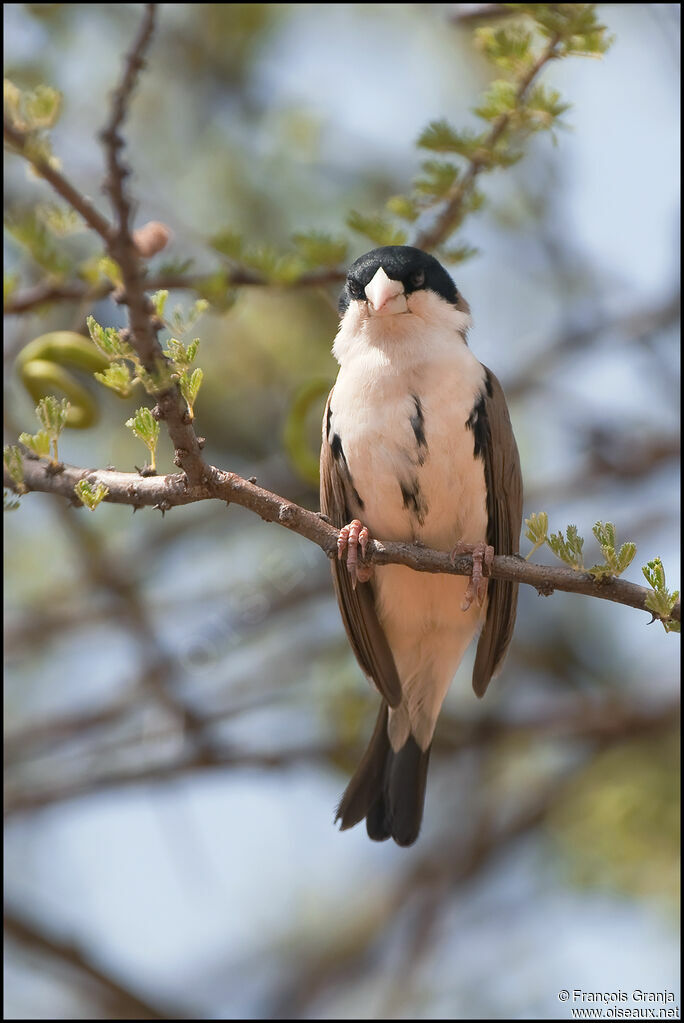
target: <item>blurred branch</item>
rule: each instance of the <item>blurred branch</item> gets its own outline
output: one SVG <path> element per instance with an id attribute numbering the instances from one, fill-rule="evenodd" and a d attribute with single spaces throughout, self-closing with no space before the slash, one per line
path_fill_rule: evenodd
<path id="1" fill-rule="evenodd" d="M 108 489 L 105 501 L 137 507 L 152 506 L 164 511 L 176 506 L 212 499 L 238 504 L 257 514 L 266 521 L 278 523 L 315 543 L 331 558 L 336 556 L 339 531 L 317 514 L 257 486 L 233 473 L 206 466 L 206 477 L 192 485 L 183 474 L 144 478 L 136 474 L 104 470 L 88 470 L 27 457 L 24 461 L 24 486 L 29 490 L 58 494 L 74 502 L 74 485 L 85 478 L 93 485 L 101 484 Z M 608 600 L 644 610 L 650 589 L 610 576 L 597 581 L 590 574 L 563 567 L 551 567 L 530 563 L 515 555 L 505 556 L 497 555 L 489 572 L 492 577 L 533 586 L 544 596 L 560 590 Z M 400 564 L 424 572 L 469 575 L 472 571 L 472 559 L 469 555 L 451 558 L 449 554 L 406 543 L 387 543 L 375 540 L 369 543 L 366 562 L 379 565 Z M 17 486 L 5 469 L 4 486 L 18 493 Z M 675 620 L 680 621 L 680 603 L 676 604 L 672 614 Z"/>
<path id="2" fill-rule="evenodd" d="M 511 15 L 515 16 L 518 12 L 505 4 L 495 3 L 481 3 L 479 4 L 456 4 L 456 11 L 451 14 L 451 20 L 456 24 L 466 24 L 504 18 Z"/>
<path id="3" fill-rule="evenodd" d="M 638 735 L 656 733 L 670 728 L 679 718 L 679 700 L 653 708 L 611 698 L 597 704 L 581 699 L 526 719 L 508 721 L 499 717 L 488 717 L 466 724 L 446 716 L 437 733 L 436 752 L 450 755 L 474 748 L 485 748 L 498 741 L 512 737 L 530 738 L 542 736 L 596 742 L 600 747 Z M 190 751 L 169 762 L 125 770 L 88 771 L 81 777 L 12 793 L 10 784 L 5 800 L 5 812 L 7 816 L 36 810 L 49 805 L 87 796 L 103 790 L 163 782 L 172 778 L 207 770 L 238 768 L 278 769 L 302 763 L 345 761 L 349 754 L 347 746 L 333 744 L 305 746 L 274 752 L 237 751 L 231 747 Z M 263 695 L 256 701 L 248 699 L 217 713 L 206 714 L 205 727 L 263 705 Z M 8 740 L 18 749 L 18 735 Z"/>
<path id="4" fill-rule="evenodd" d="M 464 204 L 471 193 L 477 178 L 488 166 L 487 160 L 482 156 L 475 154 L 470 160 L 464 175 L 458 182 L 432 227 L 420 232 L 413 244 L 419 248 L 430 251 L 445 241 L 460 220 Z M 520 81 L 516 94 L 516 109 L 523 103 L 534 81 L 546 65 L 559 56 L 557 48 L 562 36 L 557 33 L 552 36 L 537 60 Z M 499 116 L 482 142 L 481 151 L 486 152 L 493 150 L 511 122 L 513 114 L 506 113 Z"/>
<path id="5" fill-rule="evenodd" d="M 74 943 L 65 941 L 12 907 L 6 906 L 4 913 L 4 928 L 6 937 L 32 951 L 40 953 L 62 966 L 74 971 L 83 981 L 94 982 L 98 997 L 105 1007 L 108 1015 L 103 1018 L 143 1020 L 152 1019 L 168 1020 L 194 1018 L 178 1006 L 165 1005 L 163 1008 L 143 999 L 122 984 L 120 980 L 97 965 Z"/>
<path id="6" fill-rule="evenodd" d="M 171 691 L 174 662 L 163 650 L 158 640 L 146 606 L 138 591 L 135 577 L 108 555 L 101 538 L 83 519 L 76 516 L 60 501 L 56 507 L 63 528 L 76 548 L 85 578 L 97 589 L 103 590 L 112 596 L 116 613 L 137 646 L 141 665 L 141 673 L 138 685 L 156 699 L 175 720 L 181 729 L 196 732 L 201 723 L 194 711 Z"/>
<path id="7" fill-rule="evenodd" d="M 94 287 L 82 281 L 58 281 L 47 279 L 23 291 L 12 294 L 4 306 L 4 313 L 8 315 L 26 313 L 45 304 L 64 301 L 92 303 L 103 299 L 115 291 L 115 285 L 107 280 Z M 322 287 L 343 282 L 346 275 L 344 271 L 331 269 L 315 270 L 303 274 L 290 283 L 274 282 L 262 274 L 243 266 L 234 266 L 220 269 L 226 288 L 248 286 L 287 288 Z M 187 290 L 202 294 L 211 278 L 211 273 L 189 275 L 160 273 L 146 278 L 145 284 L 146 290 Z"/>
<path id="8" fill-rule="evenodd" d="M 447 909 L 449 892 L 456 889 L 481 872 L 494 857 L 515 840 L 539 827 L 558 801 L 566 784 L 586 763 L 582 757 L 577 765 L 545 785 L 541 791 L 517 808 L 506 813 L 502 824 L 491 821 L 487 806 L 483 808 L 471 839 L 459 847 L 451 842 L 441 842 L 439 848 L 422 855 L 414 867 L 404 873 L 370 918 L 354 931 L 352 941 L 339 921 L 337 929 L 338 937 L 308 960 L 299 955 L 293 975 L 271 1002 L 269 1019 L 304 1019 L 308 1008 L 321 993 L 334 984 L 363 974 L 373 962 L 372 947 L 381 939 L 387 944 L 388 930 L 397 920 L 409 896 L 430 902 L 434 891 L 441 893 L 441 907 Z"/>
<path id="9" fill-rule="evenodd" d="M 678 323 L 681 313 L 681 300 L 679 292 L 674 292 L 662 302 L 643 309 L 633 310 L 624 315 L 605 317 L 594 322 L 589 326 L 562 333 L 541 351 L 532 355 L 516 377 L 510 378 L 506 383 L 505 390 L 508 400 L 516 399 L 526 392 L 561 359 L 580 350 L 592 347 L 603 334 L 619 333 L 629 341 L 637 342 Z"/>
<path id="10" fill-rule="evenodd" d="M 204 770 L 233 768 L 256 769 L 280 769 L 306 763 L 318 763 L 343 756 L 344 750 L 334 744 L 296 747 L 278 752 L 237 751 L 233 749 L 215 750 L 203 750 L 185 755 L 169 763 L 155 764 L 127 771 L 112 771 L 98 775 L 93 772 L 84 777 L 23 792 L 7 792 L 5 796 L 5 816 L 32 811 L 54 804 L 86 796 L 106 790 L 166 781 L 175 777 L 190 775 Z"/>
<path id="11" fill-rule="evenodd" d="M 108 247 L 114 230 L 106 218 L 100 214 L 85 196 L 69 182 L 63 174 L 54 166 L 49 157 L 31 147 L 30 142 L 30 135 L 15 127 L 8 119 L 4 117 L 4 140 L 10 147 L 30 163 L 38 175 L 48 182 L 56 192 L 66 200 L 69 204 L 102 239 Z"/>

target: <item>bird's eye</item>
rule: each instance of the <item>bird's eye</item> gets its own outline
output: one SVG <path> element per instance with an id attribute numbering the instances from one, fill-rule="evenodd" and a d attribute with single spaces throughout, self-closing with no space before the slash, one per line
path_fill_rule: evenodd
<path id="1" fill-rule="evenodd" d="M 351 278 L 348 281 L 348 290 L 353 299 L 359 299 L 363 297 L 364 293 L 364 288 L 358 280 Z"/>
<path id="2" fill-rule="evenodd" d="M 419 288 L 423 286 L 425 282 L 425 274 L 424 270 L 419 270 L 412 273 L 409 279 L 412 286 L 416 288 Z"/>

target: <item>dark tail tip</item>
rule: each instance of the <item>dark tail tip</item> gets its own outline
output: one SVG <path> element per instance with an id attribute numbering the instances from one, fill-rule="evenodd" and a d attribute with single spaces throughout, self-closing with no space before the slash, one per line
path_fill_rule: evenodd
<path id="1" fill-rule="evenodd" d="M 430 755 L 430 747 L 424 752 L 411 735 L 402 749 L 396 753 L 392 753 L 389 774 L 389 783 L 385 792 L 385 799 L 392 836 L 399 846 L 409 846 L 416 841 L 422 823 L 427 775 Z"/>
<path id="2" fill-rule="evenodd" d="M 383 704 L 369 745 L 339 804 L 336 820 L 341 820 L 341 830 L 352 827 L 365 817 L 368 836 L 375 841 L 383 841 L 391 837 L 399 846 L 410 846 L 416 841 L 422 822 L 430 748 L 423 752 L 412 736 L 397 753 L 392 750 L 387 733 L 387 706 Z"/>

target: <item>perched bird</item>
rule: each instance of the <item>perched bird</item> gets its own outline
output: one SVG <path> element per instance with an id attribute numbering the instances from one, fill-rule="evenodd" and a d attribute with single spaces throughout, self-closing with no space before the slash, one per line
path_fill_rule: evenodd
<path id="1" fill-rule="evenodd" d="M 341 367 L 324 412 L 321 458 L 321 510 L 340 531 L 333 578 L 344 625 L 359 665 L 383 698 L 371 741 L 339 804 L 337 818 L 345 830 L 365 818 L 369 837 L 409 846 L 417 839 L 422 819 L 429 756 L 437 719 L 450 683 L 471 640 L 479 633 L 472 687 L 480 697 L 501 664 L 511 639 L 516 614 L 517 584 L 484 577 L 483 568 L 495 554 L 517 553 L 522 514 L 522 484 L 518 454 L 503 391 L 495 375 L 474 357 L 466 340 L 471 321 L 469 307 L 447 272 L 433 256 L 410 246 L 385 246 L 362 255 L 350 268 L 339 304 L 341 322 L 332 350 Z M 420 573 L 396 564 L 373 568 L 362 562 L 370 535 L 380 540 L 411 542 L 444 551 L 473 554 L 473 577 Z"/>

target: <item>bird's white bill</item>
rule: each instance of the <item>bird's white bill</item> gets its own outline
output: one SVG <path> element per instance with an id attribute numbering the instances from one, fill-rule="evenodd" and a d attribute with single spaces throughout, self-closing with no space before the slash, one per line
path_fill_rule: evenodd
<path id="1" fill-rule="evenodd" d="M 399 281 L 390 279 L 381 266 L 365 289 L 365 293 L 371 315 L 391 315 L 404 312 L 408 310 L 403 284 Z"/>

